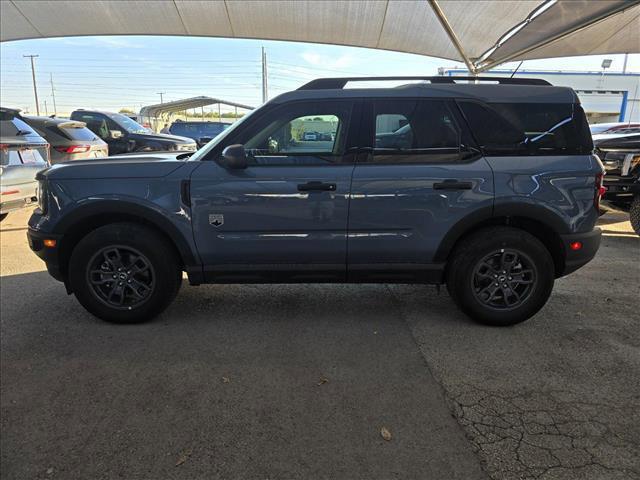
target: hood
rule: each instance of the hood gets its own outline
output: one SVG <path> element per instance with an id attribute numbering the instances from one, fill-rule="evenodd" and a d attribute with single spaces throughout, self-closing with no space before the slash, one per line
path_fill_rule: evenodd
<path id="1" fill-rule="evenodd" d="M 184 165 L 186 160 L 191 155 L 181 152 L 170 153 L 160 152 L 117 156 L 96 159 L 78 160 L 56 164 L 49 168 L 40 172 L 39 176 L 45 177 L 49 179 L 84 179 L 135 178 L 157 178 L 166 176 Z"/>
<path id="2" fill-rule="evenodd" d="M 601 149 L 640 150 L 640 134 L 603 134 L 601 135 L 594 135 L 593 140 L 595 147 Z"/>
<path id="3" fill-rule="evenodd" d="M 132 133 L 134 134 L 128 134 L 137 139 L 145 139 L 167 143 L 191 144 L 195 143 L 193 139 L 185 137 L 175 135 L 156 133 Z"/>

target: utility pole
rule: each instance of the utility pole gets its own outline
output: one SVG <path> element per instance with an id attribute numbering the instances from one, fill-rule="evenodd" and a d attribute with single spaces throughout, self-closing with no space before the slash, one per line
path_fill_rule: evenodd
<path id="1" fill-rule="evenodd" d="M 625 74 L 626 74 L 628 58 L 628 53 L 625 53 L 624 56 L 624 60 L 622 73 Z"/>
<path id="2" fill-rule="evenodd" d="M 30 58 L 32 73 L 33 86 L 35 99 L 36 108 L 36 112 L 38 116 L 40 115 L 39 108 L 37 91 L 36 84 L 35 71 L 34 62 L 34 58 L 36 58 L 40 56 L 38 55 L 23 55 L 24 58 Z"/>
<path id="3" fill-rule="evenodd" d="M 45 114 L 45 116 L 48 116 L 47 102 L 48 101 L 44 100 Z"/>
<path id="4" fill-rule="evenodd" d="M 53 101 L 54 115 L 54 116 L 57 115 L 57 109 L 55 97 L 55 91 L 52 77 L 52 73 L 50 73 L 51 93 Z"/>
<path id="5" fill-rule="evenodd" d="M 262 102 L 265 103 L 268 99 L 268 81 L 267 60 L 266 53 L 264 47 L 262 47 Z"/>
<path id="6" fill-rule="evenodd" d="M 163 95 L 167 93 L 165 92 L 159 92 L 156 94 L 160 95 L 160 102 L 161 104 L 165 103 L 163 101 Z"/>

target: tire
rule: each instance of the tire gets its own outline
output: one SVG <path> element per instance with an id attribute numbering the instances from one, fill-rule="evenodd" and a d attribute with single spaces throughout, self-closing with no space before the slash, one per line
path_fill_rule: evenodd
<path id="1" fill-rule="evenodd" d="M 629 212 L 630 212 L 630 222 L 632 227 L 636 234 L 640 235 L 640 195 L 635 195 L 631 204 Z"/>
<path id="2" fill-rule="evenodd" d="M 0 222 L 1 222 L 7 218 L 8 214 L 9 213 L 2 213 L 4 214 L 0 214 Z"/>
<path id="3" fill-rule="evenodd" d="M 555 275 L 555 268 L 553 260 L 548 250 L 537 238 L 522 230 L 509 227 L 492 227 L 478 231 L 463 239 L 456 247 L 447 267 L 446 278 L 447 288 L 452 298 L 462 311 L 474 320 L 485 325 L 500 326 L 509 326 L 525 321 L 539 311 L 547 301 L 553 288 Z"/>
<path id="4" fill-rule="evenodd" d="M 96 229 L 80 240 L 73 250 L 69 264 L 69 280 L 71 288 L 78 300 L 90 313 L 103 320 L 115 323 L 137 323 L 149 320 L 161 313 L 173 300 L 177 294 L 181 283 L 182 274 L 174 248 L 160 235 L 147 227 L 131 223 L 114 223 Z"/>

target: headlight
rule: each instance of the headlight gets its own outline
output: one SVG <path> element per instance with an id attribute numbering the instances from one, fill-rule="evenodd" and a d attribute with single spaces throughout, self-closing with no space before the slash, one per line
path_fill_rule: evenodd
<path id="1" fill-rule="evenodd" d="M 607 172 L 611 172 L 613 171 L 620 170 L 625 159 L 625 154 L 617 152 L 607 152 L 604 156 L 602 162 Z"/>

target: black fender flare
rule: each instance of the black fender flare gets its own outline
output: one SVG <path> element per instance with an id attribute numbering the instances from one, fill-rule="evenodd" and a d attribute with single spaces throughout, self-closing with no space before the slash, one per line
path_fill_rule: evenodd
<path id="1" fill-rule="evenodd" d="M 566 223 L 561 216 L 546 207 L 522 202 L 509 202 L 476 210 L 464 217 L 455 224 L 449 230 L 440 243 L 434 257 L 434 262 L 445 262 L 459 239 L 479 226 L 485 224 L 490 224 L 492 219 L 515 217 L 533 220 L 545 225 L 559 235 L 571 233 Z"/>
<path id="2" fill-rule="evenodd" d="M 62 217 L 55 227 L 52 233 L 63 235 L 71 228 L 82 222 L 101 215 L 119 215 L 142 218 L 148 223 L 154 226 L 167 235 L 174 244 L 183 261 L 185 266 L 194 266 L 199 265 L 197 254 L 192 248 L 182 232 L 164 215 L 152 207 L 125 200 L 103 199 L 95 199 L 75 209 Z"/>

